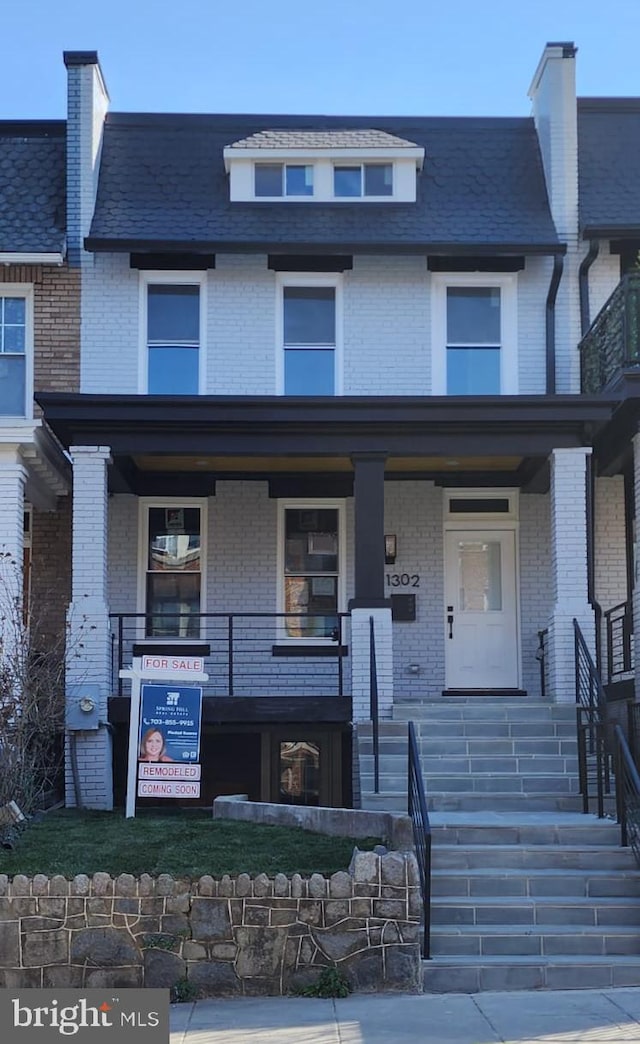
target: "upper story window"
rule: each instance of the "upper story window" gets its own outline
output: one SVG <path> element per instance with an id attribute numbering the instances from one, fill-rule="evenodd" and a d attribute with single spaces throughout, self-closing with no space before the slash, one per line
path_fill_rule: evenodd
<path id="1" fill-rule="evenodd" d="M 434 316 L 432 370 L 433 394 L 462 395 L 485 395 L 516 394 L 517 387 L 516 281 L 514 276 L 472 274 L 456 276 L 442 275 L 434 276 Z"/>
<path id="2" fill-rule="evenodd" d="M 285 395 L 336 395 L 337 347 L 337 301 L 338 285 L 334 277 L 310 281 L 312 277 L 301 278 L 290 284 L 288 280 L 281 285 L 281 323 L 282 333 L 281 344 L 283 377 L 282 388 Z"/>
<path id="3" fill-rule="evenodd" d="M 334 165 L 334 196 L 339 197 L 381 197 L 393 195 L 393 165 L 389 163 L 366 163 L 354 165 Z"/>
<path id="4" fill-rule="evenodd" d="M 255 188 L 255 197 L 281 197 L 286 196 L 307 197 L 313 195 L 313 167 L 309 165 L 274 163 L 257 163 L 254 168 Z"/>
<path id="5" fill-rule="evenodd" d="M 30 415 L 30 393 L 32 360 L 31 345 L 32 336 L 31 329 L 31 288 L 12 284 L 0 285 L 0 416 L 23 417 Z"/>
<path id="6" fill-rule="evenodd" d="M 194 395 L 199 393 L 202 362 L 201 327 L 202 286 L 194 281 L 190 272 L 190 280 L 173 281 L 173 277 L 160 281 L 150 276 L 145 282 L 146 330 L 146 387 L 149 394 L 174 395 Z"/>

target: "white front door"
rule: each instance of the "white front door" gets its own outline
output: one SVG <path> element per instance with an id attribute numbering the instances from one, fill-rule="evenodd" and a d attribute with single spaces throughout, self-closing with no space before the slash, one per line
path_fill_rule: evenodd
<path id="1" fill-rule="evenodd" d="M 470 530 L 446 530 L 445 535 L 445 649 L 446 685 L 448 689 L 498 689 L 518 687 L 518 640 L 515 557 L 515 532 L 511 530 Z"/>

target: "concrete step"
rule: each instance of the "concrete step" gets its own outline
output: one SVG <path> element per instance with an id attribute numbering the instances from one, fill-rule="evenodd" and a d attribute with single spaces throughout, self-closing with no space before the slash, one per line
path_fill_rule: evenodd
<path id="1" fill-rule="evenodd" d="M 398 721 L 414 720 L 441 722 L 459 721 L 508 722 L 559 721 L 576 723 L 576 710 L 574 704 L 557 704 L 533 700 L 509 701 L 487 700 L 481 697 L 475 701 L 467 700 L 417 701 L 413 702 L 403 701 L 395 702 L 393 708 L 393 720 Z"/>
<path id="2" fill-rule="evenodd" d="M 406 739 L 408 734 L 408 720 L 413 720 L 418 737 L 431 738 L 457 738 L 461 737 L 494 739 L 505 738 L 571 738 L 575 740 L 576 736 L 575 713 L 572 719 L 549 720 L 543 719 L 528 720 L 500 721 L 484 719 L 458 720 L 422 719 L 409 717 L 401 720 L 386 720 L 379 723 L 379 736 L 396 737 Z M 359 737 L 367 737 L 371 735 L 372 728 L 370 723 L 362 723 L 358 725 Z"/>
<path id="3" fill-rule="evenodd" d="M 577 757 L 577 740 L 569 738 L 537 736 L 533 737 L 510 737 L 498 738 L 449 736 L 432 738 L 425 734 L 417 734 L 417 745 L 421 757 L 511 757 L 532 756 L 541 757 L 558 756 Z M 379 750 L 381 756 L 403 756 L 406 760 L 408 742 L 406 732 L 399 736 L 383 733 L 379 737 Z M 359 748 L 361 756 L 371 756 L 373 752 L 373 742 L 371 736 L 367 735 L 359 739 Z"/>
<path id="4" fill-rule="evenodd" d="M 555 957 L 559 955 L 590 956 L 627 956 L 640 955 L 640 936 L 635 925 L 593 927 L 583 926 L 577 932 L 573 926 L 531 927 L 524 936 L 517 927 L 506 924 L 484 926 L 481 930 L 476 926 L 439 926 L 431 932 L 431 952 L 434 957 L 461 956 L 492 957 L 506 956 L 525 957 Z"/>
<path id="5" fill-rule="evenodd" d="M 553 797 L 579 793 L 577 776 L 539 775 L 518 776 L 507 773 L 478 773 L 474 776 L 461 774 L 457 776 L 434 773 L 426 779 L 426 796 L 428 801 L 442 794 L 452 798 L 490 793 L 500 797 L 526 796 L 524 794 L 549 794 Z M 387 793 L 403 793 L 407 787 L 406 773 L 393 773 L 380 771 L 380 789 Z M 374 787 L 374 774 L 366 771 L 365 766 L 360 765 L 360 784 L 363 793 L 370 793 Z"/>
<path id="6" fill-rule="evenodd" d="M 629 853 L 630 849 L 619 849 L 620 831 L 618 824 L 608 819 L 600 819 L 593 815 L 585 815 L 580 812 L 535 811 L 522 808 L 516 811 L 438 811 L 430 813 L 430 823 L 435 853 L 444 844 L 451 850 L 458 848 L 469 851 L 470 859 L 475 851 L 485 850 L 490 846 L 505 846 L 515 851 L 530 848 L 563 848 L 567 845 L 594 850 L 594 859 L 597 852 L 609 847 Z"/>
<path id="7" fill-rule="evenodd" d="M 536 898 L 555 897 L 582 898 L 640 898 L 640 875 L 635 871 L 556 868 L 552 867 L 499 869 L 497 863 L 492 868 L 455 869 L 435 870 L 432 875 L 432 896 L 464 898 L 483 897 L 527 897 Z"/>
<path id="8" fill-rule="evenodd" d="M 635 986 L 640 982 L 640 957 L 634 956 L 601 957 L 593 956 L 560 955 L 553 957 L 540 958 L 521 956 L 439 957 L 423 962 L 425 993 L 474 993 L 485 990 L 492 991 L 531 989 L 602 989 Z"/>
<path id="9" fill-rule="evenodd" d="M 497 756 L 474 756 L 444 755 L 421 755 L 420 760 L 422 770 L 427 782 L 433 777 L 447 774 L 473 776 L 488 774 L 503 776 L 510 774 L 525 776 L 533 774 L 555 775 L 562 776 L 568 774 L 578 775 L 578 763 L 577 756 L 525 754 L 517 757 Z M 381 773 L 402 772 L 406 774 L 407 758 L 405 753 L 390 753 L 383 746 L 380 751 L 379 768 Z M 360 752 L 361 773 L 373 772 L 373 754 Z"/>
<path id="10" fill-rule="evenodd" d="M 461 793 L 457 794 L 443 793 L 430 793 L 427 797 L 427 806 L 430 814 L 436 812 L 462 813 L 487 812 L 505 813 L 512 812 L 578 812 L 583 804 L 580 795 L 550 793 L 524 794 L 488 793 Z M 407 801 L 406 790 L 382 791 L 377 795 L 373 793 L 373 788 L 366 790 L 363 786 L 362 797 L 362 809 L 407 812 Z"/>
<path id="11" fill-rule="evenodd" d="M 560 896 L 523 897 L 467 896 L 445 897 L 436 896 L 432 898 L 431 911 L 431 925 L 465 925 L 508 924 L 512 926 L 575 925 L 585 926 L 640 925 L 640 904 L 635 898 L 621 897 L 570 897 Z"/>
<path id="12" fill-rule="evenodd" d="M 517 843 L 505 844 L 443 844 L 435 841 L 432 848 L 432 866 L 434 871 L 491 870 L 498 867 L 497 872 L 503 872 L 508 869 L 526 870 L 547 869 L 564 872 L 570 870 L 624 871 L 633 873 L 640 880 L 633 853 L 630 848 L 612 847 L 605 845 L 574 846 L 565 844 L 526 845 Z"/>

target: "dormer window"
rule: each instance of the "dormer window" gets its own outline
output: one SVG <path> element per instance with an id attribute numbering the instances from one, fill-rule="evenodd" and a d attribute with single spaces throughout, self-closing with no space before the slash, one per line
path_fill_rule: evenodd
<path id="1" fill-rule="evenodd" d="M 260 130 L 223 148 L 225 167 L 229 175 L 229 197 L 231 202 L 305 203 L 311 206 L 328 203 L 415 203 L 417 196 L 417 179 L 424 162 L 424 147 L 378 128 L 326 128 L 297 130 L 289 128 Z"/>
<path id="2" fill-rule="evenodd" d="M 261 198 L 297 197 L 307 197 L 313 195 L 313 167 L 309 165 L 277 163 L 256 163 L 254 169 L 255 196 Z"/>
<path id="3" fill-rule="evenodd" d="M 363 164 L 334 166 L 334 194 L 336 198 L 347 197 L 377 197 L 393 195 L 393 165 L 389 163 L 365 163 Z"/>

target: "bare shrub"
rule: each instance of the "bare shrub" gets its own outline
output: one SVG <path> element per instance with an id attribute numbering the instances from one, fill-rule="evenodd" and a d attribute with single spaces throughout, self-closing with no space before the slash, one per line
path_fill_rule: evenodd
<path id="1" fill-rule="evenodd" d="M 54 636 L 42 626 L 45 616 L 36 604 L 24 612 L 22 593 L 22 571 L 9 553 L 0 551 L 0 806 L 13 799 L 26 814 L 47 803 L 60 787 L 64 756 L 65 633 Z"/>

